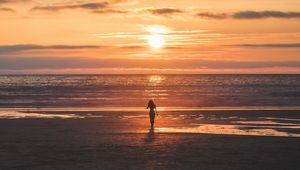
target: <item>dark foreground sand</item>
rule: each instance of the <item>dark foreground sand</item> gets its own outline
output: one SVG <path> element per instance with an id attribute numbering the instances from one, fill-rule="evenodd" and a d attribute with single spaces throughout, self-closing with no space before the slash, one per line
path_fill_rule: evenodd
<path id="1" fill-rule="evenodd" d="M 220 135 L 177 133 L 159 133 L 149 131 L 144 124 L 148 122 L 148 118 L 140 118 L 136 124 L 128 119 L 121 120 L 117 123 L 123 126 L 116 126 L 116 120 L 103 120 L 100 118 L 89 118 L 87 119 L 0 119 L 0 170 L 20 169 L 23 170 L 31 169 L 35 170 L 62 169 L 78 170 L 82 169 L 86 170 L 101 169 L 211 169 L 300 169 L 300 138 L 294 137 L 243 136 L 235 135 Z M 128 132 L 120 130 L 111 130 L 120 127 L 130 129 Z M 164 126 L 164 121 L 158 122 L 157 126 Z M 145 131 L 132 131 L 137 127 Z"/>

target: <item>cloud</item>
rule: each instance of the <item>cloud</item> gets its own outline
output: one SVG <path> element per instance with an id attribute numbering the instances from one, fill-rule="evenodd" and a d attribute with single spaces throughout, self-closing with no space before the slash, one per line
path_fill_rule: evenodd
<path id="1" fill-rule="evenodd" d="M 262 47 L 277 48 L 300 48 L 300 43 L 293 43 L 291 44 L 243 44 L 235 45 L 235 46 L 250 47 Z"/>
<path id="2" fill-rule="evenodd" d="M 0 0 L 0 4 L 12 3 L 25 2 L 30 2 L 33 0 Z"/>
<path id="3" fill-rule="evenodd" d="M 129 12 L 125 10 L 113 9 L 99 9 L 101 10 L 96 10 L 92 11 L 93 13 L 104 14 L 125 14 Z"/>
<path id="4" fill-rule="evenodd" d="M 232 17 L 238 19 L 254 19 L 271 18 L 300 18 L 300 12 L 291 12 L 273 11 L 263 11 L 259 12 L 253 11 L 241 11 L 241 12 L 234 13 Z"/>
<path id="5" fill-rule="evenodd" d="M 284 19 L 295 18 L 300 18 L 300 12 L 291 12 L 273 11 L 238 11 L 240 12 L 230 13 L 222 13 L 204 12 L 200 12 L 196 14 L 196 16 L 205 18 L 218 19 L 255 19 L 274 18 L 280 18 Z"/>
<path id="6" fill-rule="evenodd" d="M 99 68 L 133 68 L 156 69 L 249 69 L 266 68 L 283 67 L 296 68 L 300 67 L 300 61 L 240 61 L 218 60 L 208 60 L 186 59 L 169 60 L 157 59 L 97 59 L 93 59 L 85 57 L 76 57 L 78 58 L 70 57 L 46 57 L 40 58 L 34 57 L 30 58 L 18 57 L 1 57 L 0 70 L 12 70 L 35 69 L 64 69 Z"/>
<path id="7" fill-rule="evenodd" d="M 113 5 L 119 3 L 124 3 L 128 1 L 126 0 L 109 0 L 111 1 L 95 2 L 91 2 L 85 3 L 82 1 L 74 4 L 58 5 L 39 6 L 34 6 L 36 7 L 31 8 L 31 11 L 47 11 L 52 12 L 69 9 L 80 9 L 89 10 L 90 12 L 97 13 L 126 13 L 127 11 L 116 9 L 109 8 Z"/>
<path id="8" fill-rule="evenodd" d="M 229 16 L 225 13 L 217 13 L 205 12 L 202 12 L 195 14 L 200 17 L 208 18 L 219 19 L 224 19 L 228 17 Z"/>
<path id="9" fill-rule="evenodd" d="M 104 14 L 114 13 L 117 14 L 126 14 L 131 13 L 136 14 L 136 12 L 141 13 L 147 13 L 156 16 L 171 17 L 175 15 L 182 14 L 188 14 L 191 12 L 178 8 L 169 7 L 153 8 L 142 8 L 127 10 L 112 8 L 114 4 L 127 2 L 127 0 L 116 0 L 112 1 L 94 2 L 86 3 L 82 2 L 80 3 L 61 5 L 36 6 L 30 10 L 32 11 L 48 11 L 52 12 L 69 9 L 81 9 L 88 10 L 93 13 Z M 253 19 L 276 18 L 286 19 L 293 18 L 300 18 L 300 12 L 296 12 L 274 11 L 257 11 L 249 10 L 247 11 L 240 11 L 231 13 L 221 12 L 211 12 L 209 11 L 199 12 L 195 14 L 198 17 L 214 19 Z M 16 1 L 31 1 L 29 0 L 13 0 Z M 8 2 L 8 0 L 2 0 L 4 4 L 4 2 Z"/>
<path id="10" fill-rule="evenodd" d="M 93 10 L 102 9 L 108 7 L 109 3 L 107 2 L 100 2 L 96 3 L 86 3 L 70 5 L 62 5 L 44 6 L 37 6 L 32 8 L 31 11 L 57 11 L 67 9 L 84 9 Z"/>
<path id="11" fill-rule="evenodd" d="M 9 8 L 1 8 L 0 6 L 0 13 L 1 11 L 4 12 L 15 12 L 13 9 Z"/>
<path id="12" fill-rule="evenodd" d="M 8 4 L 19 3 L 23 2 L 23 3 L 27 2 L 31 2 L 33 0 L 0 0 L 0 5 L 2 6 Z M 15 12 L 15 10 L 11 8 L 4 7 L 0 7 L 0 12 Z"/>
<path id="13" fill-rule="evenodd" d="M 164 8 L 153 8 L 143 9 L 142 12 L 151 13 L 149 14 L 160 16 L 167 16 L 167 17 L 177 14 L 184 13 L 184 11 L 180 9 L 176 8 L 170 8 L 166 7 Z"/>
<path id="14" fill-rule="evenodd" d="M 18 45 L 6 45 L 0 46 L 0 54 L 3 53 L 9 53 L 25 51 L 32 50 L 38 50 L 55 49 L 78 49 L 95 48 L 100 48 L 100 46 L 96 46 L 88 45 L 80 46 L 62 45 L 43 46 L 39 45 L 29 44 L 20 44 Z"/>

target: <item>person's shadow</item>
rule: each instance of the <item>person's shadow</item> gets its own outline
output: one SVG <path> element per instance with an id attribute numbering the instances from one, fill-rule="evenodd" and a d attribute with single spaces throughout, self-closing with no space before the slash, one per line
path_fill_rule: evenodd
<path id="1" fill-rule="evenodd" d="M 145 141 L 146 143 L 150 143 L 154 142 L 155 138 L 154 128 L 150 128 L 146 138 Z"/>

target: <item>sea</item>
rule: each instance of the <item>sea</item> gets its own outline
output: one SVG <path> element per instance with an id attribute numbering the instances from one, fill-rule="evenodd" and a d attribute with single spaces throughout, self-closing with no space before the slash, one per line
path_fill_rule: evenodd
<path id="1" fill-rule="evenodd" d="M 0 75 L 0 107 L 5 108 L 36 108 L 83 107 L 145 107 L 149 99 L 153 99 L 158 106 L 163 107 L 240 107 L 259 106 L 263 107 L 268 106 L 300 106 L 300 75 L 264 75 L 261 74 L 257 75 Z"/>
<path id="2" fill-rule="evenodd" d="M 211 134 L 234 135 L 274 136 L 283 137 L 300 137 L 300 75 L 1 75 L 0 80 L 0 123 L 26 122 L 29 126 L 34 126 L 38 123 L 44 122 L 49 128 L 63 120 L 63 127 L 72 122 L 85 123 L 84 128 L 91 124 L 96 127 L 89 130 L 94 131 L 98 129 L 97 133 L 147 133 L 149 124 L 148 111 L 146 107 L 149 99 L 154 99 L 159 115 L 156 119 L 155 132 L 164 133 L 206 133 Z"/>

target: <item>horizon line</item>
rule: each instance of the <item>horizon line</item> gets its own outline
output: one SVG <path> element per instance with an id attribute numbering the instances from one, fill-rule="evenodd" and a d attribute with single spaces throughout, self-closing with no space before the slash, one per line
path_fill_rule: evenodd
<path id="1" fill-rule="evenodd" d="M 178 107 L 157 107 L 157 110 L 162 111 L 298 111 L 300 110 L 300 106 L 227 106 L 229 107 L 223 106 L 206 106 L 202 107 L 184 106 L 180 106 Z M 0 111 L 10 110 L 21 111 L 143 111 L 147 110 L 146 107 L 128 106 L 111 106 L 89 107 L 73 107 L 68 107 L 16 107 L 0 107 Z"/>
<path id="2" fill-rule="evenodd" d="M 14 76 L 33 75 L 39 76 L 64 75 L 104 75 L 300 75 L 300 73 L 182 73 L 184 74 L 178 73 L 52 73 L 54 74 L 50 73 L 16 73 L 18 74 L 13 73 L 9 73 L 1 74 L 0 72 L 0 76 Z"/>

